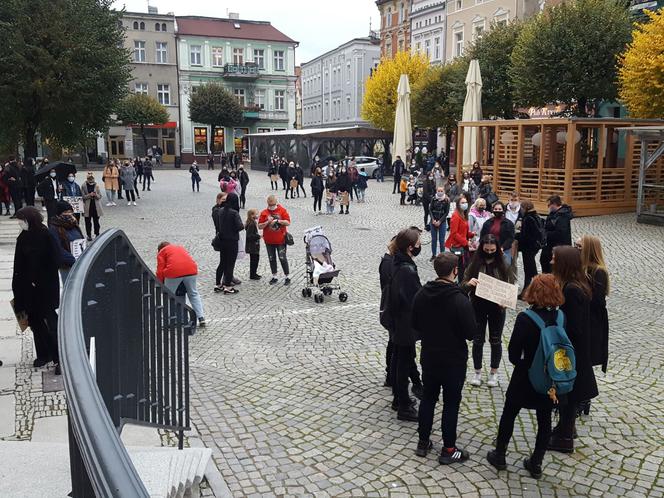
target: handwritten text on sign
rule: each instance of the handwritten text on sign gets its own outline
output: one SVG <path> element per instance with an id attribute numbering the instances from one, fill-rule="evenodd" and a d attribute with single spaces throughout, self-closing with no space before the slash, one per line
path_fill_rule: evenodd
<path id="1" fill-rule="evenodd" d="M 475 295 L 479 297 L 508 308 L 515 309 L 517 300 L 518 290 L 518 285 L 507 283 L 483 273 L 479 273 L 478 278 L 479 282 L 476 288 Z"/>

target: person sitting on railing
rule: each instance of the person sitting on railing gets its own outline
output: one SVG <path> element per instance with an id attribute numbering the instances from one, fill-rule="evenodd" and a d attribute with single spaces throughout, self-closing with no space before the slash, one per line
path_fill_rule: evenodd
<path id="1" fill-rule="evenodd" d="M 198 326 L 202 328 L 206 325 L 203 308 L 202 301 L 197 289 L 197 280 L 198 268 L 196 263 L 184 247 L 172 244 L 167 241 L 163 241 L 158 245 L 157 266 L 156 275 L 158 280 L 164 284 L 167 288 L 175 294 L 181 283 L 186 288 L 186 293 L 196 314 L 198 321 Z"/>

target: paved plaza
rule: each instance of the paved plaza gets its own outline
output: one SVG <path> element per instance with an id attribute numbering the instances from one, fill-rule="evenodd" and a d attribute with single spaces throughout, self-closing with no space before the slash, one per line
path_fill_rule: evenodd
<path id="1" fill-rule="evenodd" d="M 288 249 L 293 284 L 268 286 L 269 268 L 263 247 L 259 272 L 265 277 L 259 282 L 248 281 L 248 261 L 238 262 L 237 274 L 243 281 L 238 295 L 213 294 L 214 274 L 219 255 L 209 246 L 214 233 L 210 213 L 217 191 L 216 172 L 202 171 L 201 193 L 192 194 L 188 171 L 155 171 L 157 182 L 133 207 L 106 208 L 101 228 L 122 227 L 149 265 L 155 266 L 157 244 L 163 239 L 186 246 L 199 263 L 199 289 L 203 295 L 208 325 L 191 340 L 192 418 L 205 444 L 213 450 L 214 458 L 234 496 L 616 496 L 627 497 L 664 496 L 664 417 L 662 407 L 664 352 L 664 301 L 662 267 L 664 259 L 664 229 L 635 224 L 633 214 L 574 220 L 573 232 L 599 234 L 606 250 L 613 288 L 608 301 L 611 331 L 609 373 L 597 375 L 601 396 L 593 401 L 591 414 L 578 423 L 577 451 L 572 455 L 546 454 L 543 479 L 535 482 L 520 465 L 534 443 L 534 412 L 522 411 L 508 453 L 509 471 L 498 473 L 484 460 L 496 433 L 511 367 L 502 360 L 500 388 L 465 386 L 460 416 L 458 445 L 472 454 L 468 463 L 443 468 L 436 460 L 440 448 L 439 405 L 433 435 L 435 450 L 424 460 L 413 455 L 417 440 L 416 423 L 398 421 L 390 406 L 391 392 L 383 386 L 386 333 L 378 323 L 379 286 L 377 268 L 389 237 L 402 227 L 422 223 L 422 208 L 398 205 L 398 195 L 392 195 L 391 177 L 384 185 L 370 181 L 366 204 L 351 204 L 350 215 L 313 216 L 311 197 L 284 201 L 280 190 L 280 200 L 290 212 L 296 244 Z M 342 271 L 341 284 L 350 297 L 344 304 L 334 297 L 319 305 L 301 295 L 304 278 L 303 229 L 322 224 L 333 245 L 335 262 Z M 270 182 L 264 172 L 250 172 L 247 207 L 264 208 Z M 421 256 L 416 259 L 423 282 L 433 277 L 427 234 Z M 507 345 L 515 315 L 510 310 L 502 341 Z"/>

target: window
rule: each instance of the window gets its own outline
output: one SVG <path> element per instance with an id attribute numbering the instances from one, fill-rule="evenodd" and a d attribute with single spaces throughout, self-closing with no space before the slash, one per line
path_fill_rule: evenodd
<path id="1" fill-rule="evenodd" d="M 156 23 L 155 26 L 155 30 L 157 31 L 161 31 L 161 25 L 160 23 Z"/>
<path id="2" fill-rule="evenodd" d="M 265 90 L 263 89 L 259 89 L 255 91 L 254 96 L 254 101 L 255 105 L 259 107 L 260 109 L 264 109 L 265 107 Z"/>
<path id="3" fill-rule="evenodd" d="M 215 127 L 213 138 L 213 149 L 215 153 L 218 153 L 224 151 L 224 127 Z"/>
<path id="4" fill-rule="evenodd" d="M 134 62 L 145 62 L 146 58 L 145 41 L 134 41 Z"/>
<path id="5" fill-rule="evenodd" d="M 245 91 L 246 90 L 237 88 L 233 90 L 233 92 L 237 100 L 241 107 L 245 107 L 246 106 L 245 95 Z"/>
<path id="6" fill-rule="evenodd" d="M 144 22 L 140 22 L 139 28 L 141 29 L 139 30 L 145 30 L 145 24 Z"/>
<path id="7" fill-rule="evenodd" d="M 392 55 L 392 45 L 390 41 L 388 41 L 385 46 L 385 55 L 389 57 L 393 56 Z"/>
<path id="8" fill-rule="evenodd" d="M 484 31 L 485 27 L 485 22 L 486 21 L 483 20 L 476 22 L 473 25 L 473 38 L 474 40 L 480 37 Z"/>
<path id="9" fill-rule="evenodd" d="M 190 63 L 191 65 L 200 66 L 202 65 L 202 60 L 201 56 L 202 50 L 200 45 L 194 45 L 190 46 Z"/>
<path id="10" fill-rule="evenodd" d="M 216 67 L 224 66 L 223 65 L 223 51 L 224 51 L 222 47 L 214 47 L 211 49 L 212 59 L 212 65 Z"/>
<path id="11" fill-rule="evenodd" d="M 464 39 L 463 28 L 462 28 L 454 33 L 454 57 L 460 56 L 463 54 L 464 44 Z"/>
<path id="12" fill-rule="evenodd" d="M 207 127 L 194 127 L 194 153 L 200 155 L 204 155 L 208 153 L 207 140 Z"/>
<path id="13" fill-rule="evenodd" d="M 431 55 L 430 44 L 431 40 L 430 39 L 426 39 L 428 40 L 425 40 L 425 49 L 426 57 L 429 59 L 431 59 Z"/>
<path id="14" fill-rule="evenodd" d="M 441 38 L 437 37 L 435 38 L 434 39 L 434 60 L 439 60 L 440 58 L 440 39 Z"/>
<path id="15" fill-rule="evenodd" d="M 507 14 L 503 14 L 495 17 L 495 21 L 497 25 L 507 25 L 508 21 L 508 16 Z"/>
<path id="16" fill-rule="evenodd" d="M 390 27 L 392 26 L 392 12 L 391 8 L 388 8 L 387 11 L 387 26 Z"/>
<path id="17" fill-rule="evenodd" d="M 347 84 L 350 84 L 351 76 L 351 63 L 349 60 L 347 63 Z"/>
<path id="18" fill-rule="evenodd" d="M 244 64 L 244 49 L 242 48 L 233 48 L 233 64 L 240 65 Z"/>
<path id="19" fill-rule="evenodd" d="M 265 69 L 264 62 L 264 49 L 254 49 L 253 53 L 254 55 L 254 62 L 259 69 Z"/>
<path id="20" fill-rule="evenodd" d="M 167 51 L 167 43 L 165 42 L 156 42 L 156 62 L 159 63 L 166 63 L 168 62 Z"/>
<path id="21" fill-rule="evenodd" d="M 157 84 L 157 95 L 159 103 L 163 105 L 170 105 L 170 84 Z"/>
<path id="22" fill-rule="evenodd" d="M 403 23 L 404 21 L 404 15 L 405 11 L 404 6 L 404 2 L 400 3 L 399 12 L 399 24 Z"/>
<path id="23" fill-rule="evenodd" d="M 274 53 L 274 70 L 283 71 L 284 69 L 284 51 L 280 50 L 275 50 Z"/>
<path id="24" fill-rule="evenodd" d="M 274 105 L 274 109 L 277 110 L 281 111 L 285 110 L 285 91 L 283 90 L 275 90 L 274 94 L 275 98 Z"/>
<path id="25" fill-rule="evenodd" d="M 162 23 L 161 26 L 161 30 L 162 32 L 166 32 L 167 30 L 166 23 Z"/>
<path id="26" fill-rule="evenodd" d="M 257 131 L 259 133 L 268 133 L 272 130 L 269 128 L 258 128 Z"/>
<path id="27" fill-rule="evenodd" d="M 350 95 L 347 95 L 346 97 L 347 111 L 347 118 L 349 119 L 351 115 L 351 99 Z"/>
<path id="28" fill-rule="evenodd" d="M 456 0 L 456 9 L 457 11 L 462 9 L 462 0 Z"/>
<path id="29" fill-rule="evenodd" d="M 137 30 L 139 29 L 139 25 L 137 21 L 134 21 L 133 25 L 133 29 Z"/>
<path id="30" fill-rule="evenodd" d="M 139 94 L 148 94 L 148 83 L 135 83 L 134 89 L 134 93 Z"/>
<path id="31" fill-rule="evenodd" d="M 415 46 L 415 52 L 418 53 L 421 51 L 421 42 L 417 42 Z"/>

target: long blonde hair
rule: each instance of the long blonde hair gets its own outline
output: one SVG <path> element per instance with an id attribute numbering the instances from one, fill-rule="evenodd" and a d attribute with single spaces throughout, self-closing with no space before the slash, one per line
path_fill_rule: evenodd
<path id="1" fill-rule="evenodd" d="M 599 269 L 603 270 L 607 276 L 607 285 L 606 294 L 609 295 L 610 286 L 607 267 L 604 258 L 600 240 L 598 237 L 590 235 L 584 235 L 581 239 L 581 258 L 584 271 L 591 276 L 594 276 L 595 272 Z"/>
<path id="2" fill-rule="evenodd" d="M 253 217 L 258 213 L 258 209 L 252 208 L 247 211 L 247 217 L 245 223 L 245 228 L 251 224 L 255 222 L 254 221 Z"/>

